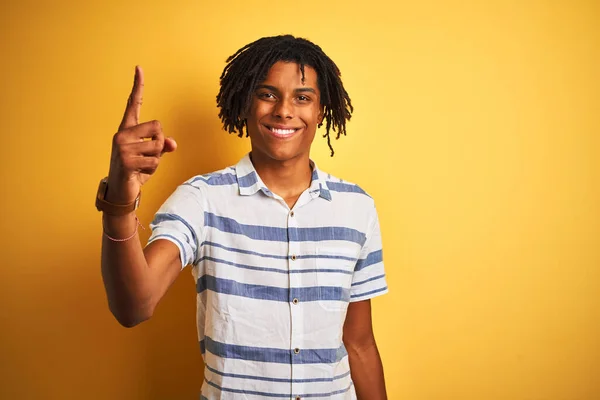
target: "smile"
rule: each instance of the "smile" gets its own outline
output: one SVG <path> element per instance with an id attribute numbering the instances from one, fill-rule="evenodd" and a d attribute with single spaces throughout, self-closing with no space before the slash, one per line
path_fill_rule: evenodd
<path id="1" fill-rule="evenodd" d="M 292 128 L 276 127 L 264 125 L 270 132 L 272 135 L 281 138 L 286 138 L 291 136 L 301 128 Z"/>

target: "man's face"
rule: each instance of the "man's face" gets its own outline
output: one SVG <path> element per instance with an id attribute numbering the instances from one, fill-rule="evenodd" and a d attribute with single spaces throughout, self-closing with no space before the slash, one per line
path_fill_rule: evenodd
<path id="1" fill-rule="evenodd" d="M 247 118 L 247 128 L 251 140 L 253 157 L 281 161 L 291 160 L 309 156 L 311 144 L 314 138 L 317 127 L 322 119 L 322 108 L 320 104 L 320 94 L 317 82 L 317 73 L 312 67 L 305 65 L 305 80 L 302 84 L 302 76 L 299 65 L 295 63 L 279 61 L 271 67 L 264 81 L 259 84 L 253 96 L 249 114 Z"/>

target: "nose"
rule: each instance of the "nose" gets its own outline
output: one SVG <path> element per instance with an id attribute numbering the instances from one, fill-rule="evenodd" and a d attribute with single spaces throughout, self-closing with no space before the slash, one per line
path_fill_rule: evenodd
<path id="1" fill-rule="evenodd" d="M 278 101 L 275 106 L 273 112 L 275 117 L 286 119 L 292 119 L 294 115 L 294 108 L 290 101 L 283 99 Z"/>

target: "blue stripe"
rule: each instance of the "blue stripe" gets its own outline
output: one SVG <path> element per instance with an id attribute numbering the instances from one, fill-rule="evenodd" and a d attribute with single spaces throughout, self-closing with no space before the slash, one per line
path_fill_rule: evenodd
<path id="1" fill-rule="evenodd" d="M 298 258 L 311 258 L 332 259 L 337 259 L 346 260 L 354 262 L 357 261 L 357 258 L 353 257 L 338 255 L 330 255 L 321 254 L 317 255 L 310 255 L 298 256 Z"/>
<path id="2" fill-rule="evenodd" d="M 329 190 L 339 192 L 360 193 L 370 197 L 363 189 L 356 185 L 352 184 L 337 182 L 327 181 L 326 183 Z"/>
<path id="3" fill-rule="evenodd" d="M 236 175 L 229 173 L 225 174 L 219 174 L 210 176 L 207 178 L 201 176 L 194 179 L 189 183 L 194 183 L 199 180 L 211 186 L 216 186 L 231 185 L 236 183 L 237 179 Z"/>
<path id="4" fill-rule="evenodd" d="M 385 287 L 378 289 L 374 290 L 364 293 L 352 295 L 351 298 L 355 298 L 369 295 L 377 293 L 384 291 L 389 288 L 386 285 Z"/>
<path id="5" fill-rule="evenodd" d="M 229 251 L 234 252 L 262 257 L 266 258 L 281 259 L 287 259 L 290 257 L 286 255 L 278 255 L 261 253 L 243 249 L 228 247 L 215 242 L 206 241 L 201 244 L 201 246 L 208 246 L 221 248 Z M 318 255 L 298 255 L 297 258 L 300 259 L 324 258 L 327 259 L 339 259 L 346 260 L 354 262 L 358 260 L 354 257 L 345 256 L 337 255 Z"/>
<path id="6" fill-rule="evenodd" d="M 152 223 L 153 225 L 157 225 L 164 222 L 174 221 L 178 221 L 184 224 L 184 225 L 189 231 L 192 236 L 193 243 L 197 243 L 197 239 L 195 231 L 191 225 L 184 219 L 180 216 L 176 214 L 168 213 L 157 213 Z"/>
<path id="7" fill-rule="evenodd" d="M 238 185 L 245 188 L 250 187 L 254 185 L 258 182 L 257 174 L 253 171 L 248 174 L 244 176 L 238 178 Z"/>
<path id="8" fill-rule="evenodd" d="M 279 259 L 288 259 L 289 256 L 274 255 L 270 254 L 260 253 L 248 250 L 229 247 L 223 245 L 218 243 L 209 241 L 206 241 L 201 244 L 202 247 L 203 245 L 221 248 L 230 251 L 245 254 L 251 255 L 255 255 L 261 257 Z"/>
<path id="9" fill-rule="evenodd" d="M 299 353 L 295 354 L 293 349 L 284 349 L 247 346 L 228 344 L 216 341 L 207 336 L 204 339 L 206 351 L 222 358 L 238 359 L 242 360 L 284 364 L 328 364 L 337 363 L 347 356 L 347 351 L 343 345 L 335 349 L 300 349 Z"/>
<path id="10" fill-rule="evenodd" d="M 320 197 L 321 197 L 330 201 L 332 200 L 331 194 L 330 191 L 324 188 L 320 182 L 319 187 Z"/>
<path id="11" fill-rule="evenodd" d="M 233 219 L 216 215 L 205 211 L 205 225 L 212 227 L 224 232 L 244 235 L 252 239 L 258 240 L 287 242 L 290 241 L 312 241 L 343 240 L 357 243 L 362 246 L 365 241 L 365 234 L 355 229 L 343 227 L 286 228 L 282 228 L 258 225 L 247 225 L 239 223 Z"/>
<path id="12" fill-rule="evenodd" d="M 373 252 L 372 252 L 364 259 L 359 259 L 355 267 L 355 272 L 359 271 L 369 266 L 377 263 L 382 262 L 382 250 L 378 250 Z"/>
<path id="13" fill-rule="evenodd" d="M 370 282 L 375 280 L 380 279 L 385 277 L 385 274 L 383 274 L 365 280 L 353 283 L 352 284 L 351 286 L 358 286 L 365 283 Z"/>
<path id="14" fill-rule="evenodd" d="M 198 261 L 212 261 L 216 263 L 220 263 L 244 269 L 260 271 L 280 273 L 282 274 L 295 273 L 323 272 L 332 273 L 341 273 L 351 275 L 353 274 L 353 271 L 346 270 L 340 269 L 313 269 L 293 270 L 262 267 L 248 265 L 236 263 L 222 259 L 217 258 L 208 256 L 204 256 Z"/>
<path id="15" fill-rule="evenodd" d="M 209 385 L 214 387 L 221 391 L 242 394 L 263 396 L 265 397 L 288 398 L 294 398 L 288 393 L 272 393 L 253 391 L 249 391 L 241 389 L 235 389 L 222 387 L 213 382 L 208 381 L 205 377 L 205 382 Z M 297 395 L 303 398 L 318 397 L 329 397 L 335 395 L 344 393 L 348 391 L 353 385 L 352 383 L 345 389 L 327 393 L 302 394 Z"/>
<path id="16" fill-rule="evenodd" d="M 359 231 L 351 228 L 341 227 L 317 227 L 313 228 L 293 228 L 289 229 L 289 241 L 318 241 L 337 240 L 341 240 L 353 242 L 363 246 L 365 239 L 365 235 Z"/>
<path id="17" fill-rule="evenodd" d="M 204 275 L 197 280 L 196 289 L 198 294 L 208 290 L 219 293 L 257 299 L 284 302 L 288 302 L 295 298 L 305 302 L 314 301 L 342 301 L 347 302 L 350 298 L 350 294 L 349 290 L 341 287 L 327 286 L 306 287 L 298 288 L 282 288 L 270 286 L 240 283 L 232 280 L 218 278 L 208 275 Z"/>
<path id="18" fill-rule="evenodd" d="M 318 174 L 318 172 L 316 168 L 313 168 L 311 178 L 311 185 L 312 187 L 312 182 L 317 181 L 319 179 Z"/>
<path id="19" fill-rule="evenodd" d="M 323 378 L 301 379 L 277 378 L 273 378 L 261 376 L 246 375 L 229 373 L 225 373 L 217 370 L 207 365 L 206 366 L 207 369 L 212 372 L 222 376 L 243 379 L 258 380 L 263 381 L 283 383 L 304 383 L 327 382 L 332 382 L 335 380 L 341 379 L 349 375 L 350 375 L 350 371 L 340 375 L 335 376 L 331 378 Z"/>
<path id="20" fill-rule="evenodd" d="M 275 241 L 287 241 L 287 229 L 264 226 L 246 225 L 240 224 L 232 218 L 222 217 L 205 211 L 205 225 L 212 227 L 224 232 L 244 235 L 253 239 Z"/>
<path id="21" fill-rule="evenodd" d="M 215 176 L 219 176 L 219 174 L 214 173 L 212 174 L 207 174 L 195 177 L 190 181 L 186 182 L 189 186 L 190 185 L 198 181 L 207 182 L 211 177 Z"/>
<path id="22" fill-rule="evenodd" d="M 216 186 L 231 185 L 237 183 L 242 187 L 248 187 L 253 185 L 256 181 L 256 175 L 254 175 L 254 181 L 250 175 L 255 174 L 253 173 L 249 174 L 239 179 L 235 173 L 216 173 L 212 174 L 209 174 L 196 177 L 187 183 L 189 186 L 198 181 L 201 181 L 211 186 Z"/>
<path id="23" fill-rule="evenodd" d="M 320 397 L 328 397 L 339 394 L 346 393 L 353 385 L 352 381 L 349 386 L 345 389 L 343 389 L 335 391 L 328 393 L 321 393 L 305 394 L 299 395 L 303 398 Z"/>
<path id="24" fill-rule="evenodd" d="M 157 239 L 165 238 L 169 238 L 175 241 L 179 246 L 182 250 L 184 254 L 184 260 L 188 261 L 187 253 L 185 248 L 182 242 L 177 238 L 172 235 L 168 234 L 159 234 L 153 237 L 152 241 L 153 241 Z"/>

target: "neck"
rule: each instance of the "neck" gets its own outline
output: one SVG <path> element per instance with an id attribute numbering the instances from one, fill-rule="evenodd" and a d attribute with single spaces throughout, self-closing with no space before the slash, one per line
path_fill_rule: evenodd
<path id="1" fill-rule="evenodd" d="M 308 155 L 284 161 L 280 161 L 265 157 L 257 152 L 252 152 L 250 156 L 254 167 L 264 184 L 268 187 L 270 191 L 282 197 L 289 204 L 293 205 L 302 192 L 308 188 L 311 182 L 312 172 Z"/>

